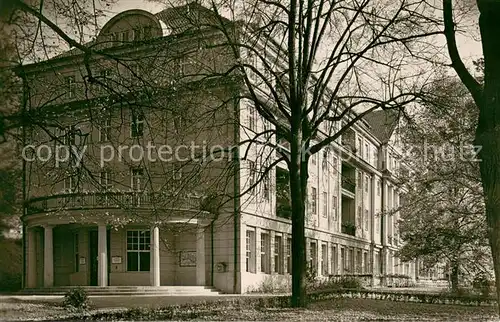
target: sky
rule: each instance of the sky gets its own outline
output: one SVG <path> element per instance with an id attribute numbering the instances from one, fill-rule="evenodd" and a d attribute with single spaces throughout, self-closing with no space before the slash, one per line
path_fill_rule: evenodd
<path id="1" fill-rule="evenodd" d="M 482 52 L 481 43 L 478 41 L 479 37 L 479 33 L 477 27 L 477 15 L 473 14 L 471 20 L 467 22 L 467 35 L 461 34 L 457 34 L 457 41 L 462 59 L 470 66 L 473 59 L 477 59 L 482 57 Z M 142 9 L 155 14 L 165 8 L 165 4 L 162 3 L 144 0 L 118 0 L 109 10 L 109 15 L 108 20 L 113 16 L 123 11 L 131 9 Z"/>

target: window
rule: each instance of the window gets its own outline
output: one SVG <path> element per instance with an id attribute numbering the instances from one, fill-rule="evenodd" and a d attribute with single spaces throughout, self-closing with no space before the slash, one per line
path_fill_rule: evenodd
<path id="1" fill-rule="evenodd" d="M 367 230 L 368 230 L 369 222 L 369 210 L 367 209 L 365 209 L 364 220 L 364 227 L 365 225 L 364 229 Z"/>
<path id="2" fill-rule="evenodd" d="M 312 187 L 312 190 L 311 195 L 312 193 L 311 200 L 311 208 L 312 214 L 317 214 L 317 189 L 314 187 Z"/>
<path id="3" fill-rule="evenodd" d="M 76 179 L 73 173 L 66 173 L 65 176 L 63 183 L 64 187 L 63 188 L 65 193 L 74 193 L 76 189 L 76 184 L 75 179 Z"/>
<path id="4" fill-rule="evenodd" d="M 133 168 L 131 171 L 131 187 L 133 191 L 140 191 L 144 188 L 142 187 L 143 181 L 143 169 L 139 168 Z"/>
<path id="5" fill-rule="evenodd" d="M 348 254 L 348 261 L 347 259 L 348 265 L 348 270 L 350 273 L 354 273 L 354 249 L 350 248 Z"/>
<path id="6" fill-rule="evenodd" d="M 341 260 L 339 264 L 339 267 L 341 271 L 340 273 L 343 274 L 347 267 L 346 262 L 346 255 L 345 248 L 342 247 L 340 250 L 341 258 Z"/>
<path id="7" fill-rule="evenodd" d="M 363 175 L 361 171 L 358 171 L 357 174 L 357 178 L 358 182 L 357 185 L 360 186 L 358 187 L 362 189 L 363 187 Z"/>
<path id="8" fill-rule="evenodd" d="M 257 129 L 257 122 L 256 109 L 252 106 L 249 107 L 248 122 L 248 126 L 251 131 L 256 131 Z"/>
<path id="9" fill-rule="evenodd" d="M 321 245 L 322 251 L 322 261 L 321 265 L 322 271 L 322 275 L 324 276 L 328 275 L 328 248 L 326 243 L 324 243 Z"/>
<path id="10" fill-rule="evenodd" d="M 143 39 L 143 35 L 142 28 L 134 28 L 133 32 L 134 36 L 134 41 L 139 41 Z"/>
<path id="11" fill-rule="evenodd" d="M 323 192 L 323 217 L 327 218 L 328 216 L 328 196 L 327 192 Z"/>
<path id="12" fill-rule="evenodd" d="M 369 191 L 369 178 L 366 174 L 365 178 L 365 182 L 364 189 L 367 194 Z"/>
<path id="13" fill-rule="evenodd" d="M 356 267 L 356 273 L 362 273 L 362 250 L 357 250 Z"/>
<path id="14" fill-rule="evenodd" d="M 336 157 L 333 158 L 333 163 L 334 175 L 336 175 L 338 171 L 338 158 Z"/>
<path id="15" fill-rule="evenodd" d="M 331 250 L 331 274 L 336 275 L 337 273 L 337 268 L 338 270 L 337 263 L 337 247 L 334 245 L 332 245 Z"/>
<path id="16" fill-rule="evenodd" d="M 256 174 L 257 170 L 256 167 L 256 163 L 253 161 L 248 160 L 249 168 L 249 189 L 251 189 L 251 194 L 255 194 L 256 189 L 252 186 L 254 186 L 256 182 Z"/>
<path id="17" fill-rule="evenodd" d="M 76 129 L 75 125 L 71 125 L 71 126 L 65 128 L 64 133 L 64 144 L 68 146 L 74 146 L 76 143 Z"/>
<path id="18" fill-rule="evenodd" d="M 130 39 L 129 31 L 127 30 L 120 32 L 119 36 L 121 41 L 124 42 L 128 42 Z"/>
<path id="19" fill-rule="evenodd" d="M 382 185 L 380 180 L 377 180 L 377 196 L 380 196 L 381 194 L 381 187 Z"/>
<path id="20" fill-rule="evenodd" d="M 329 155 L 328 150 L 325 149 L 323 152 L 323 156 L 322 167 L 323 171 L 328 171 L 328 157 Z"/>
<path id="21" fill-rule="evenodd" d="M 270 185 L 270 177 L 268 169 L 265 170 L 268 171 L 264 174 L 263 175 L 263 179 L 262 181 L 263 185 L 263 189 L 264 199 L 266 200 L 270 200 L 270 196 L 271 192 Z"/>
<path id="22" fill-rule="evenodd" d="M 372 151 L 373 157 L 373 161 L 372 161 L 374 166 L 376 167 L 377 165 L 377 160 L 378 156 L 377 149 L 375 146 Z"/>
<path id="23" fill-rule="evenodd" d="M 366 252 L 363 253 L 364 258 L 363 261 L 364 265 L 363 269 L 363 273 L 367 274 L 370 273 L 370 267 L 368 259 L 368 253 Z"/>
<path id="24" fill-rule="evenodd" d="M 274 264 L 275 272 L 279 274 L 283 274 L 282 255 L 282 237 L 280 236 L 275 236 L 274 247 Z"/>
<path id="25" fill-rule="evenodd" d="M 315 272 L 317 272 L 317 247 L 316 242 L 310 242 L 310 250 L 309 267 Z"/>
<path id="26" fill-rule="evenodd" d="M 375 218 L 376 233 L 379 233 L 380 231 L 380 218 Z"/>
<path id="27" fill-rule="evenodd" d="M 185 117 L 180 113 L 178 112 L 173 115 L 173 122 L 175 133 L 180 134 L 184 129 L 185 131 L 186 122 Z"/>
<path id="28" fill-rule="evenodd" d="M 111 179 L 111 175 L 109 170 L 105 170 L 100 172 L 99 179 L 100 189 L 103 191 L 109 191 L 112 187 Z"/>
<path id="29" fill-rule="evenodd" d="M 109 141 L 109 137 L 111 128 L 111 116 L 109 113 L 105 113 L 107 114 L 103 117 L 103 119 L 99 128 L 99 142 L 105 142 Z"/>
<path id="30" fill-rule="evenodd" d="M 261 272 L 266 273 L 270 273 L 270 237 L 269 233 L 265 232 L 261 233 Z"/>
<path id="31" fill-rule="evenodd" d="M 138 111 L 132 110 L 131 119 L 131 137 L 134 138 L 138 137 L 142 137 L 144 133 L 144 115 L 142 112 Z"/>
<path id="32" fill-rule="evenodd" d="M 286 264 L 287 268 L 286 269 L 287 273 L 291 274 L 292 272 L 292 264 L 291 259 L 292 259 L 291 255 L 292 251 L 292 240 L 291 238 L 287 238 L 286 251 Z"/>
<path id="33" fill-rule="evenodd" d="M 69 76 L 65 77 L 66 90 L 66 94 L 68 98 L 74 98 L 76 93 L 76 87 L 75 80 L 75 76 Z"/>
<path id="34" fill-rule="evenodd" d="M 248 229 L 246 232 L 246 271 L 248 272 L 255 273 L 255 230 L 253 229 Z"/>
<path id="35" fill-rule="evenodd" d="M 338 217 L 337 219 L 337 196 L 332 196 L 332 217 L 334 221 L 337 221 Z"/>
<path id="36" fill-rule="evenodd" d="M 128 230 L 127 233 L 127 271 L 150 271 L 150 230 Z"/>
<path id="37" fill-rule="evenodd" d="M 358 155 L 362 157 L 363 156 L 363 152 L 362 147 L 363 149 L 362 141 L 361 137 L 360 139 L 359 137 L 357 141 Z"/>
<path id="38" fill-rule="evenodd" d="M 365 143 L 364 148 L 365 155 L 365 159 L 368 163 L 369 159 L 369 151 L 370 153 L 368 143 Z"/>
<path id="39" fill-rule="evenodd" d="M 79 235 L 78 233 L 74 233 L 74 272 L 79 272 Z"/>

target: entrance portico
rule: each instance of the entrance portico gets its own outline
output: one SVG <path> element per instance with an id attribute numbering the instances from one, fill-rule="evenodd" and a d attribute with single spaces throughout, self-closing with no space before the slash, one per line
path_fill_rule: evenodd
<path id="1" fill-rule="evenodd" d="M 210 260 L 205 251 L 205 240 L 208 236 L 206 226 L 197 222 L 191 223 L 171 222 L 151 227 L 140 224 L 114 228 L 104 224 L 74 224 L 32 225 L 27 228 L 26 250 L 27 254 L 27 288 L 70 286 L 152 286 L 156 287 L 169 285 L 190 286 L 207 286 L 206 262 Z"/>

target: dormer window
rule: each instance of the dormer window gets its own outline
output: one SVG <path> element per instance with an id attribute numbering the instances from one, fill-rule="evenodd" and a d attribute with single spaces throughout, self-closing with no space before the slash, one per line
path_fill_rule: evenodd
<path id="1" fill-rule="evenodd" d="M 139 41 L 143 39 L 143 32 L 142 28 L 134 28 L 133 33 L 134 31 L 134 41 Z"/>

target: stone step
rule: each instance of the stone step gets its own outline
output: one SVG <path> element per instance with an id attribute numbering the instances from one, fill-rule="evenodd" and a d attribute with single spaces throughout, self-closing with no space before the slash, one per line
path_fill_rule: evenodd
<path id="1" fill-rule="evenodd" d="M 216 290 L 210 287 L 196 286 L 164 286 L 158 287 L 136 286 L 117 286 L 101 287 L 83 286 L 82 288 L 90 295 L 184 295 L 182 296 L 191 295 L 193 296 L 218 295 L 221 294 Z M 43 295 L 63 295 L 68 291 L 78 287 L 62 286 L 63 287 L 41 288 L 25 289 L 19 292 L 20 294 Z"/>

